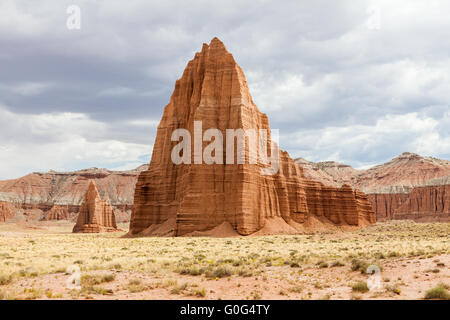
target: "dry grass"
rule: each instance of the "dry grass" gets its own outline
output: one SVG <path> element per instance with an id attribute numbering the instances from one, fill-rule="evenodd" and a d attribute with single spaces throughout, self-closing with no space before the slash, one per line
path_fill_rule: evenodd
<path id="1" fill-rule="evenodd" d="M 364 293 L 369 291 L 369 289 L 367 283 L 363 281 L 359 281 L 361 282 L 358 282 L 353 285 L 352 286 L 352 291 L 356 292 L 360 292 Z"/>
<path id="2" fill-rule="evenodd" d="M 50 274 L 63 274 L 71 264 L 78 266 L 83 274 L 100 271 L 105 273 L 104 277 L 113 277 L 110 279 L 85 276 L 83 286 L 89 292 L 108 294 L 100 285 L 114 280 L 112 273 L 118 270 L 149 274 L 162 278 L 172 273 L 181 278 L 185 275 L 209 279 L 217 279 L 233 277 L 265 277 L 269 272 L 273 276 L 278 267 L 290 267 L 294 275 L 308 268 L 330 269 L 343 266 L 349 270 L 365 272 L 366 267 L 370 264 L 375 264 L 381 267 L 391 259 L 402 257 L 431 257 L 437 255 L 450 253 L 450 223 L 418 223 L 402 221 L 375 225 L 355 232 L 327 234 L 226 238 L 185 237 L 175 238 L 120 238 L 124 233 L 96 234 L 70 234 L 70 226 L 61 225 L 57 228 L 42 230 L 37 229 L 21 230 L 10 224 L 0 224 L 0 286 L 2 297 L 9 296 L 4 287 L 9 285 L 22 278 L 34 278 Z M 176 294 L 187 292 L 200 297 L 208 295 L 200 289 L 190 290 L 185 288 L 172 286 L 171 290 Z M 141 283 L 131 281 L 128 285 L 129 292 L 138 292 L 146 290 L 147 286 Z M 26 295 L 37 297 L 51 294 L 35 292 Z M 300 286 L 291 286 L 292 291 L 301 291 Z"/>
<path id="3" fill-rule="evenodd" d="M 9 237 L 4 234 L 0 239 L 0 285 L 13 281 L 13 275 L 31 277 L 51 273 L 61 273 L 69 266 L 75 264 L 84 272 L 92 270 L 123 270 L 158 273 L 173 271 L 183 274 L 202 275 L 212 278 L 219 278 L 234 275 L 257 275 L 267 267 L 289 265 L 294 268 L 315 265 L 324 268 L 335 265 L 338 259 L 339 265 L 346 264 L 351 265 L 352 269 L 364 272 L 368 264 L 381 263 L 391 257 L 423 256 L 449 253 L 449 242 L 450 224 L 418 224 L 411 222 L 399 222 L 373 226 L 360 231 L 344 234 L 327 234 L 284 236 L 246 237 L 228 239 L 212 238 L 142 238 L 130 239 L 120 238 L 121 233 L 107 234 L 81 234 L 59 233 L 50 234 L 32 230 L 22 237 Z M 0 225 L 0 232 L 4 229 L 6 225 Z"/>
<path id="4" fill-rule="evenodd" d="M 443 284 L 439 284 L 439 285 L 427 291 L 424 298 L 427 299 L 446 300 L 450 300 L 450 292 L 448 291 L 449 287 L 447 285 Z"/>

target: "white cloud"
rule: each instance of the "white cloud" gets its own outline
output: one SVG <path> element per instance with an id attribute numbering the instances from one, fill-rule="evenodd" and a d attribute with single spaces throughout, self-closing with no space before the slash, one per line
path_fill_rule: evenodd
<path id="1" fill-rule="evenodd" d="M 298 131 L 280 138 L 280 145 L 289 150 L 294 150 L 290 153 L 295 157 L 300 156 L 313 161 L 333 160 L 351 164 L 358 168 L 367 167 L 374 164 L 373 159 L 381 159 L 385 161 L 390 159 L 393 151 L 395 156 L 404 151 L 415 152 L 424 155 L 436 156 L 445 152 L 449 155 L 450 149 L 450 136 L 442 136 L 438 131 L 439 120 L 415 112 L 399 115 L 387 115 L 379 120 L 373 125 L 355 125 L 343 127 L 330 127 L 314 130 Z M 355 161 L 358 154 L 364 154 L 369 161 Z"/>
<path id="2" fill-rule="evenodd" d="M 417 153 L 422 154 L 427 154 L 433 156 L 438 157 L 443 154 L 450 156 L 450 111 L 447 111 L 439 121 L 435 121 L 435 125 L 427 131 L 422 135 L 413 141 L 413 147 Z M 443 127 L 442 130 L 437 130 L 441 127 Z"/>
<path id="3" fill-rule="evenodd" d="M 132 126 L 145 127 L 156 129 L 159 123 L 159 121 L 158 120 L 150 119 L 136 119 L 138 120 L 134 120 L 128 121 L 128 124 Z"/>
<path id="4" fill-rule="evenodd" d="M 131 170 L 136 168 L 142 165 L 143 164 L 142 161 L 137 161 L 139 162 L 130 162 L 120 166 L 110 168 L 110 170 L 118 171 L 122 171 Z"/>
<path id="5" fill-rule="evenodd" d="M 430 102 L 447 105 L 450 100 L 450 61 L 430 62 L 413 61 L 408 59 L 374 65 L 369 64 L 356 69 L 343 70 L 336 73 L 326 73 L 309 81 L 305 81 L 305 75 L 288 73 L 274 75 L 258 71 L 249 72 L 247 77 L 252 94 L 256 103 L 261 111 L 268 113 L 271 122 L 288 123 L 293 126 L 295 121 L 301 126 L 318 125 L 328 122 L 344 125 L 354 121 L 355 116 L 362 111 L 374 109 L 378 114 L 366 114 L 365 122 L 379 118 L 380 113 L 400 112 L 397 110 L 411 111 L 428 107 L 423 103 Z"/>
<path id="6" fill-rule="evenodd" d="M 0 34 L 9 35 L 31 36 L 40 34 L 46 29 L 45 27 L 48 21 L 48 17 L 38 15 L 36 11 L 41 11 L 39 6 L 33 6 L 31 10 L 26 7 L 25 3 L 12 0 L 4 0 L 0 2 L 0 11 L 2 14 L 0 21 Z"/>
<path id="7" fill-rule="evenodd" d="M 258 72 L 251 72 L 247 74 L 248 81 L 252 83 L 250 90 L 255 99 L 255 102 L 261 110 L 268 113 L 273 113 L 280 121 L 284 118 L 292 120 L 291 116 L 298 118 L 304 118 L 321 111 L 330 101 L 333 97 L 333 88 L 339 85 L 336 75 L 328 74 L 314 82 L 310 83 L 305 83 L 303 74 L 287 74 L 282 77 L 276 77 L 269 74 L 265 74 Z M 278 111 L 283 111 L 282 115 Z"/>
<path id="8" fill-rule="evenodd" d="M 0 167 L 0 179 L 15 178 L 31 171 L 66 170 L 81 169 L 86 167 L 102 165 L 108 167 L 129 167 L 138 163 L 142 164 L 142 157 L 151 153 L 151 146 L 147 145 L 107 139 L 109 129 L 106 124 L 92 120 L 84 114 L 66 113 L 58 113 L 33 115 L 19 114 L 8 111 L 0 106 L 0 138 L 1 143 L 0 163 L 7 164 Z"/>

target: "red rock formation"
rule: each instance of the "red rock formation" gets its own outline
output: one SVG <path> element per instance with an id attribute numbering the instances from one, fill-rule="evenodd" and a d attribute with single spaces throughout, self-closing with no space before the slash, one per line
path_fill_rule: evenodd
<path id="1" fill-rule="evenodd" d="M 84 197 L 80 210 L 76 224 L 73 229 L 73 233 L 92 233 L 116 231 L 118 230 L 116 224 L 114 212 L 112 208 L 106 200 L 102 200 L 100 196 L 95 182 L 92 180 Z"/>
<path id="2" fill-rule="evenodd" d="M 11 220 L 15 218 L 18 210 L 17 206 L 11 203 L 0 201 L 0 222 L 5 222 L 9 220 Z"/>
<path id="3" fill-rule="evenodd" d="M 388 162 L 366 170 L 356 170 L 348 166 L 334 162 L 325 162 L 313 163 L 300 158 L 295 160 L 305 168 L 305 177 L 320 181 L 327 185 L 340 186 L 344 184 L 350 184 L 353 188 L 358 188 L 367 193 L 372 206 L 376 213 L 378 221 L 393 219 L 408 218 L 420 221 L 442 220 L 441 212 L 435 204 L 435 200 L 428 194 L 442 189 L 436 186 L 450 185 L 450 161 L 428 157 L 422 157 L 416 154 L 406 152 Z M 426 210 L 418 211 L 406 203 L 426 203 Z M 418 187 L 426 187 L 427 188 L 414 189 Z"/>
<path id="4" fill-rule="evenodd" d="M 203 132 L 210 128 L 219 129 L 226 139 L 226 129 L 265 129 L 270 133 L 267 116 L 259 112 L 251 97 L 243 72 L 220 40 L 214 38 L 209 45 L 204 44 L 202 50 L 188 64 L 181 79 L 177 80 L 170 102 L 166 107 L 158 128 L 149 170 L 141 172 L 136 186 L 134 206 L 130 224 L 130 235 L 187 235 L 231 225 L 232 229 L 244 236 L 258 232 L 281 233 L 293 233 L 301 231 L 314 231 L 313 220 L 329 226 L 363 226 L 374 222 L 374 214 L 364 193 L 354 191 L 348 186 L 338 189 L 324 186 L 320 183 L 306 180 L 301 166 L 295 163 L 286 152 L 278 151 L 280 160 L 279 171 L 274 175 L 261 175 L 261 168 L 268 167 L 259 162 L 250 165 L 248 147 L 245 152 L 246 164 L 174 164 L 171 160 L 171 150 L 178 142 L 171 142 L 172 131 L 180 128 L 187 129 L 194 139 L 194 121 L 202 121 Z M 210 144 L 203 141 L 203 148 Z M 226 159 L 226 149 L 222 159 Z"/>
<path id="5" fill-rule="evenodd" d="M 303 167 L 305 177 L 312 180 L 318 181 L 328 186 L 332 186 L 339 187 L 345 184 L 353 186 L 355 181 L 355 177 L 357 176 L 360 171 L 355 169 L 348 165 L 332 161 L 318 162 L 316 163 L 308 161 L 302 158 L 298 158 L 294 161 L 299 164 Z"/>
<path id="6" fill-rule="evenodd" d="M 99 169 L 95 168 L 82 170 L 74 172 L 63 172 L 33 173 L 18 179 L 12 180 L 0 181 L 0 201 L 15 203 L 19 203 L 22 209 L 29 213 L 28 219 L 42 220 L 48 220 L 65 216 L 71 220 L 78 212 L 84 197 L 84 193 L 88 186 L 90 180 L 94 180 L 99 190 L 102 194 L 120 214 L 120 221 L 127 222 L 131 214 L 133 202 L 134 189 L 138 174 L 143 170 L 147 169 L 147 164 L 134 170 L 126 171 L 111 171 L 104 169 Z M 67 207 L 68 213 L 61 214 L 60 207 Z M 57 215 L 55 212 L 48 212 L 53 208 L 60 211 Z"/>
<path id="7" fill-rule="evenodd" d="M 450 184 L 445 185 L 417 187 L 412 190 L 405 201 L 394 210 L 393 217 L 395 219 L 412 219 L 416 221 L 422 221 L 426 222 L 431 221 L 450 221 Z"/>
<path id="8" fill-rule="evenodd" d="M 397 208 L 408 198 L 408 194 L 402 193 L 394 193 L 390 194 L 367 194 L 368 198 L 371 203 L 372 207 L 376 213 L 377 217 L 377 221 L 382 221 L 389 220 L 393 219 L 393 211 Z"/>
<path id="9" fill-rule="evenodd" d="M 114 210 L 115 214 L 116 222 L 119 223 L 126 223 L 130 221 L 130 219 L 132 208 L 134 206 L 125 204 L 126 205 L 116 205 L 112 206 Z"/>
<path id="10" fill-rule="evenodd" d="M 347 165 L 331 161 L 314 163 L 300 158 L 294 160 L 304 167 L 305 177 L 316 180 L 328 185 L 340 186 L 344 184 L 348 184 L 355 188 L 359 189 L 366 193 L 375 194 L 402 193 L 409 193 L 414 187 L 424 185 L 435 179 L 450 176 L 450 161 L 438 159 L 430 157 L 425 157 L 412 153 L 404 152 L 403 154 L 383 164 L 375 166 L 366 170 L 357 170 Z M 445 184 L 446 182 L 438 181 L 434 184 Z"/>
<path id="11" fill-rule="evenodd" d="M 341 224 L 358 225 L 361 217 L 366 218 L 371 223 L 375 223 L 375 215 L 369 214 L 367 213 L 372 212 L 372 208 L 365 194 L 358 190 L 353 191 L 351 187 L 346 184 L 339 188 L 325 186 L 319 182 L 312 181 L 308 181 L 306 188 L 308 210 L 317 216 L 323 216 L 327 218 L 335 224 L 339 225 Z"/>
<path id="12" fill-rule="evenodd" d="M 409 193 L 414 187 L 424 185 L 430 180 L 435 178 L 439 178 L 450 175 L 450 161 L 438 159 L 430 157 L 423 157 L 414 153 L 404 152 L 403 154 L 383 164 L 371 168 L 367 170 L 363 170 L 356 178 L 355 186 L 367 193 Z"/>
<path id="13" fill-rule="evenodd" d="M 44 215 L 43 220 L 49 221 L 54 220 L 71 220 L 74 216 L 73 214 L 69 213 L 69 207 L 67 206 L 54 205 L 51 209 L 45 212 Z"/>

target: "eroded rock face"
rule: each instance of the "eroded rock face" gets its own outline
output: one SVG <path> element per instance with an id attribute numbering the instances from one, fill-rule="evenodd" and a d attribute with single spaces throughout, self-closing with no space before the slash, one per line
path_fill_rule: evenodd
<path id="1" fill-rule="evenodd" d="M 72 220 L 78 213 L 90 180 L 94 180 L 103 198 L 108 201 L 120 214 L 120 221 L 128 222 L 130 216 L 133 203 L 134 189 L 139 173 L 143 170 L 147 169 L 147 164 L 134 170 L 124 171 L 112 171 L 104 169 L 93 168 L 72 172 L 57 172 L 53 171 L 45 173 L 33 173 L 17 179 L 12 180 L 0 181 L 0 201 L 19 204 L 24 213 L 30 213 L 25 217 L 26 219 L 45 220 L 59 219 L 63 216 L 66 219 Z M 68 213 L 63 212 L 67 207 Z"/>
<path id="2" fill-rule="evenodd" d="M 394 219 L 412 219 L 416 221 L 441 221 L 446 212 L 441 210 L 440 198 L 444 198 L 445 186 L 450 185 L 450 161 L 438 159 L 431 157 L 423 157 L 413 153 L 405 152 L 399 156 L 385 163 L 366 170 L 356 170 L 347 165 L 329 161 L 316 163 L 310 162 L 300 158 L 295 161 L 302 164 L 307 177 L 320 181 L 327 185 L 338 186 L 348 184 L 355 188 L 358 188 L 366 192 L 379 221 Z"/>
<path id="3" fill-rule="evenodd" d="M 74 214 L 69 212 L 69 206 L 55 205 L 52 208 L 44 213 L 43 220 L 49 221 L 56 220 L 71 220 L 74 218 Z"/>
<path id="4" fill-rule="evenodd" d="M 437 185 L 450 184 L 450 172 L 450 161 L 428 157 L 424 157 L 413 153 L 405 152 L 400 155 L 385 163 L 378 165 L 366 170 L 357 170 L 348 165 L 330 161 L 314 163 L 301 158 L 294 160 L 303 166 L 305 175 L 308 178 L 319 181 L 327 185 L 340 186 L 344 184 L 348 184 L 353 187 L 359 189 L 367 194 L 378 194 L 409 193 L 414 187 L 426 185 Z"/>
<path id="5" fill-rule="evenodd" d="M 393 211 L 393 219 L 412 219 L 416 221 L 421 221 L 425 222 L 434 221 L 450 221 L 450 184 L 445 185 L 417 187 L 410 192 L 406 200 Z"/>
<path id="6" fill-rule="evenodd" d="M 353 168 L 351 166 L 333 161 L 315 162 L 308 161 L 302 158 L 298 158 L 294 161 L 299 164 L 303 167 L 305 177 L 309 179 L 321 182 L 325 185 L 329 186 L 340 187 L 345 184 L 353 186 L 355 181 L 356 177 L 360 171 Z"/>
<path id="7" fill-rule="evenodd" d="M 355 186 L 367 193 L 385 194 L 388 193 L 409 193 L 415 187 L 424 185 L 432 179 L 441 178 L 450 175 L 450 161 L 438 159 L 430 157 L 423 157 L 415 153 L 404 152 L 399 156 L 385 163 L 363 171 L 357 176 Z"/>
<path id="8" fill-rule="evenodd" d="M 393 214 L 394 210 L 400 206 L 408 197 L 408 193 L 393 193 L 391 194 L 369 194 L 367 195 L 372 205 L 372 207 L 375 211 L 377 216 L 377 221 L 384 221 L 393 219 Z"/>
<path id="9" fill-rule="evenodd" d="M 17 206 L 16 206 L 13 204 L 6 202 L 4 202 L 0 201 L 0 222 L 5 222 L 13 219 L 16 217 L 18 210 Z"/>
<path id="10" fill-rule="evenodd" d="M 271 175 L 261 175 L 261 168 L 268 167 L 259 161 L 250 165 L 248 147 L 245 154 L 247 161 L 243 164 L 174 164 L 171 159 L 171 151 L 178 142 L 171 142 L 171 136 L 175 129 L 187 129 L 194 141 L 194 121 L 202 121 L 203 134 L 207 129 L 219 129 L 225 139 L 227 129 L 266 129 L 270 135 L 270 130 L 267 116 L 259 112 L 251 97 L 243 72 L 220 40 L 215 37 L 209 45 L 204 44 L 202 49 L 188 64 L 181 79 L 177 80 L 170 102 L 165 108 L 158 130 L 149 169 L 140 174 L 137 182 L 130 225 L 130 235 L 186 235 L 209 230 L 219 230 L 221 225 L 230 227 L 242 236 L 259 232 L 278 233 L 292 233 L 310 231 L 328 226 L 357 227 L 374 223 L 375 216 L 365 195 L 346 186 L 340 188 L 326 187 L 320 183 L 305 179 L 302 167 L 291 159 L 287 153 L 278 150 L 280 162 L 278 173 Z M 211 142 L 203 142 L 204 149 Z M 194 150 L 192 146 L 191 151 L 193 160 Z M 226 148 L 222 157 L 226 158 Z"/>
<path id="11" fill-rule="evenodd" d="M 106 200 L 102 200 L 100 196 L 96 185 L 94 181 L 91 181 L 85 195 L 78 215 L 77 222 L 73 229 L 73 233 L 92 233 L 116 231 L 118 230 L 113 209 Z"/>

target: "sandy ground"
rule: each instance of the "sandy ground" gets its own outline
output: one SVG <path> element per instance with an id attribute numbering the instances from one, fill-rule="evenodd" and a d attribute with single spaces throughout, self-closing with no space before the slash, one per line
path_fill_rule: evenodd
<path id="1" fill-rule="evenodd" d="M 309 263 L 299 266 L 270 264 L 259 267 L 258 271 L 251 275 L 243 276 L 236 274 L 213 278 L 202 275 L 184 275 L 171 269 L 150 271 L 128 270 L 118 270 L 114 268 L 100 268 L 101 270 L 81 266 L 80 278 L 81 286 L 74 289 L 68 279 L 74 277 L 62 270 L 18 275 L 10 282 L 0 280 L 0 298 L 7 299 L 197 299 L 236 299 L 240 300 L 275 299 L 422 299 L 426 291 L 440 284 L 450 285 L 450 256 L 449 252 L 437 253 L 429 243 L 425 248 L 429 247 L 433 254 L 425 252 L 419 255 L 384 258 L 377 262 L 383 267 L 379 274 L 371 275 L 352 270 L 351 263 L 346 262 L 341 266 L 320 266 L 315 263 Z M 49 224 L 36 227 L 10 226 L 0 228 L 0 239 L 5 243 L 17 241 L 19 245 L 34 245 L 45 235 L 72 237 L 67 231 L 67 226 L 60 224 L 54 225 Z M 10 269 L 13 254 L 21 250 L 17 247 L 12 249 L 10 253 L 5 253 L 6 246 L 0 247 L 0 276 Z M 340 233 L 321 236 L 317 249 L 322 249 L 328 240 L 332 243 L 341 240 L 353 239 L 351 235 Z M 365 292 L 356 291 L 351 288 L 356 282 L 374 283 L 379 285 Z M 448 235 L 437 235 L 437 242 L 445 247 L 448 242 Z M 219 246 L 218 250 L 228 250 L 229 240 L 223 239 Z M 408 234 L 413 238 L 418 238 L 414 233 L 414 227 L 407 225 Z M 276 242 L 278 238 L 253 238 L 253 242 L 263 240 Z M 374 235 L 373 230 L 365 235 L 355 234 L 352 236 L 366 238 Z M 187 246 L 195 238 L 186 238 L 182 244 Z M 19 255 L 16 261 L 26 261 L 24 255 Z M 381 236 L 374 239 L 374 245 L 380 241 Z M 285 242 L 291 238 L 286 236 L 280 239 Z M 111 237 L 111 241 L 135 241 L 133 240 L 117 240 Z M 97 283 L 90 283 L 88 279 L 97 279 Z M 308 237 L 312 243 L 316 238 Z M 407 238 L 403 244 L 408 246 Z M 160 266 L 167 266 L 166 261 Z M 388 228 L 383 225 L 380 230 Z M 127 252 L 116 252 L 123 255 Z M 34 251 L 24 251 L 30 254 Z M 165 241 L 172 241 L 165 237 Z M 399 230 L 396 224 L 394 229 Z"/>
<path id="2" fill-rule="evenodd" d="M 272 267 L 264 277 L 230 277 L 210 280 L 193 276 L 184 276 L 177 274 L 169 274 L 162 278 L 154 278 L 151 274 L 122 271 L 114 271 L 115 280 L 101 285 L 105 293 L 97 293 L 77 294 L 76 290 L 67 289 L 67 282 L 70 276 L 63 274 L 50 274 L 30 279 L 26 278 L 6 287 L 10 292 L 23 293 L 26 288 L 33 288 L 41 295 L 40 299 L 48 299 L 45 292 L 51 292 L 53 297 L 59 299 L 213 299 L 230 299 L 234 300 L 259 299 L 421 299 L 427 290 L 441 283 L 450 283 L 450 255 L 442 255 L 431 258 L 405 258 L 391 260 L 383 269 L 380 275 L 382 287 L 371 290 L 365 293 L 353 293 L 350 285 L 359 281 L 367 281 L 370 277 L 357 271 L 353 272 L 347 267 L 337 267 L 322 269 L 316 268 L 303 270 L 300 274 L 289 267 Z M 131 280 L 138 280 L 143 288 L 138 288 L 139 292 L 133 292 L 133 287 L 129 285 Z M 101 275 L 110 274 L 103 271 L 88 272 L 89 275 Z M 396 287 L 401 291 L 395 292 L 389 291 L 388 287 Z M 205 297 L 201 297 L 197 292 L 201 292 L 205 288 Z M 25 293 L 17 297 L 28 298 Z M 438 274 L 431 271 L 438 269 Z M 442 266 L 437 267 L 438 263 Z"/>

